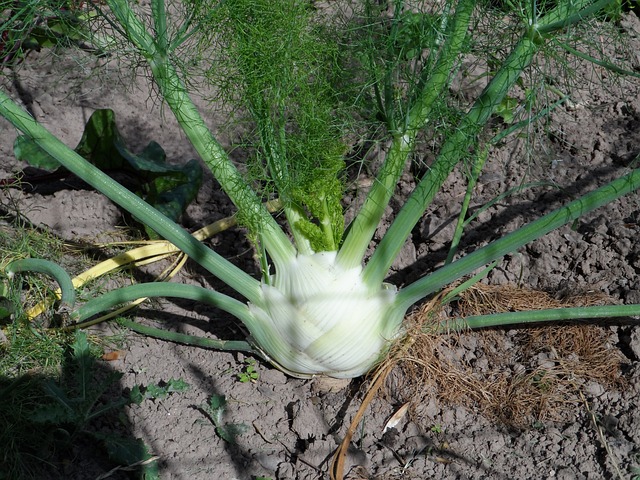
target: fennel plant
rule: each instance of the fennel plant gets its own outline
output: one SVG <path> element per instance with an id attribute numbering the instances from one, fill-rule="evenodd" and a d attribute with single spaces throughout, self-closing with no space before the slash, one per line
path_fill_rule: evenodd
<path id="1" fill-rule="evenodd" d="M 239 220 L 248 228 L 261 259 L 262 277 L 258 280 L 236 267 L 65 146 L 16 105 L 5 92 L 0 92 L 0 113 L 39 148 L 171 242 L 241 295 L 245 303 L 218 292 L 192 286 L 147 284 L 124 287 L 71 310 L 69 317 L 79 323 L 106 309 L 140 297 L 175 296 L 208 302 L 236 316 L 251 334 L 246 341 L 214 343 L 217 348 L 254 351 L 289 374 L 302 377 L 320 374 L 351 378 L 368 372 L 403 334 L 403 318 L 412 305 L 486 266 L 533 240 L 640 187 L 640 170 L 636 170 L 455 261 L 453 254 L 445 266 L 400 289 L 384 281 L 407 238 L 455 167 L 484 148 L 479 140 L 490 119 L 535 58 L 551 42 L 606 11 L 612 0 L 562 0 L 545 5 L 525 0 L 514 5 L 519 34 L 484 89 L 443 140 L 439 152 L 370 256 L 367 252 L 402 175 L 425 131 L 438 121 L 438 110 L 472 37 L 475 2 L 470 0 L 446 1 L 441 9 L 418 2 L 395 0 L 385 10 L 374 1 L 346 2 L 352 21 L 345 24 L 361 34 L 359 46 L 345 64 L 340 34 L 303 0 L 185 1 L 179 4 L 152 0 L 149 12 L 126 0 L 106 0 L 107 7 L 95 7 L 127 45 L 146 61 L 156 88 L 201 158 L 237 208 Z M 345 136 L 349 116 L 362 114 L 347 109 L 366 96 L 389 146 L 360 209 L 346 227 L 342 204 L 346 153 Z M 198 77 L 208 80 L 231 101 L 237 101 L 253 125 L 252 167 L 245 171 L 238 168 L 210 130 L 190 97 L 190 90 Z M 464 326 L 473 327 L 526 322 L 640 314 L 640 304 L 539 312 L 512 317 L 493 315 L 464 320 Z M 267 210 L 262 202 L 272 194 L 281 199 L 285 229 Z M 353 68 L 358 72 L 347 80 L 336 72 Z M 471 178 L 479 177 L 483 163 L 477 160 Z M 145 333 L 178 338 L 146 327 Z M 66 275 L 49 267 L 67 285 Z M 197 55 L 184 54 L 194 47 Z"/>

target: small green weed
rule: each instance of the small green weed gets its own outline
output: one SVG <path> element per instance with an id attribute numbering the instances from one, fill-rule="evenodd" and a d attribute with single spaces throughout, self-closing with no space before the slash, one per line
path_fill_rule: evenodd
<path id="1" fill-rule="evenodd" d="M 3 453 L 3 470 L 0 474 L 0 480 L 19 478 L 49 478 L 83 444 L 82 439 L 89 439 L 88 445 L 98 446 L 98 453 L 104 453 L 115 465 L 139 465 L 141 475 L 147 480 L 159 478 L 157 463 L 141 440 L 119 433 L 93 428 L 97 420 L 102 425 L 113 422 L 119 431 L 122 420 L 120 413 L 125 406 L 133 403 L 138 404 L 148 399 L 159 400 L 188 389 L 189 385 L 180 378 L 145 386 L 136 386 L 129 392 L 114 393 L 122 373 L 102 368 L 96 359 L 98 353 L 89 341 L 85 332 L 79 330 L 74 334 L 52 335 L 50 331 L 39 332 L 28 324 L 10 328 L 9 341 L 2 347 L 7 354 L 0 362 L 0 449 Z M 30 354 L 28 365 L 34 366 L 36 373 L 25 373 L 17 356 L 20 352 Z M 40 347 L 51 355 L 50 363 L 44 369 L 39 356 L 28 353 Z"/>
<path id="2" fill-rule="evenodd" d="M 208 404 L 201 405 L 199 409 L 214 424 L 216 434 L 223 440 L 232 444 L 236 443 L 236 437 L 246 432 L 249 428 L 246 424 L 240 423 L 226 423 L 224 420 L 227 404 L 225 395 L 212 395 Z"/>
<path id="3" fill-rule="evenodd" d="M 256 368 L 256 363 L 255 359 L 244 359 L 244 366 L 243 371 L 238 374 L 238 378 L 241 383 L 256 383 L 260 375 Z"/>
<path id="4" fill-rule="evenodd" d="M 435 424 L 430 428 L 431 432 L 438 434 L 442 433 L 443 432 L 443 428 L 442 425 L 438 424 Z"/>
<path id="5" fill-rule="evenodd" d="M 162 399 L 168 397 L 171 393 L 182 392 L 186 391 L 190 386 L 183 379 L 173 379 L 173 378 L 166 382 L 159 382 L 159 383 L 146 386 L 139 386 L 137 385 L 132 388 L 130 395 L 132 402 L 139 404 L 145 399 Z"/>
<path id="6" fill-rule="evenodd" d="M 34 423 L 52 426 L 69 444 L 80 436 L 92 438 L 104 447 L 110 459 L 118 464 L 130 465 L 149 460 L 151 456 L 146 446 L 141 440 L 126 437 L 116 433 L 97 432 L 90 428 L 92 422 L 133 402 L 139 403 L 144 397 L 139 399 L 126 395 L 105 399 L 107 391 L 122 377 L 122 372 L 110 371 L 100 379 L 96 378 L 96 359 L 92 353 L 85 331 L 76 331 L 71 356 L 63 376 L 59 382 L 49 378 L 44 380 L 42 387 L 49 401 L 38 406 L 32 414 L 31 419 Z M 155 460 L 141 466 L 146 479 L 159 478 Z"/>

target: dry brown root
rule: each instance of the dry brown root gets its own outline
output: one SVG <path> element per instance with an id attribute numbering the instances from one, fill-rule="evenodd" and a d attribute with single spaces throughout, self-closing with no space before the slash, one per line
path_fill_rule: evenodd
<path id="1" fill-rule="evenodd" d="M 445 312 L 420 309 L 406 319 L 413 333 L 413 345 L 399 363 L 405 399 L 418 399 L 431 394 L 444 403 L 472 407 L 486 416 L 513 427 L 524 428 L 538 421 L 563 419 L 571 407 L 581 404 L 580 393 L 589 382 L 595 382 L 605 387 L 620 386 L 623 382 L 621 367 L 625 357 L 613 346 L 612 332 L 605 327 L 591 324 L 554 325 L 515 329 L 493 329 L 478 331 L 457 332 L 446 335 L 425 333 L 425 322 L 438 323 L 445 319 Z M 506 285 L 497 286 L 477 285 L 462 294 L 454 306 L 456 315 L 461 317 L 491 313 L 605 304 L 608 300 L 605 296 L 588 293 L 557 299 L 546 292 Z"/>
<path id="2" fill-rule="evenodd" d="M 557 299 L 546 292 L 506 285 L 492 286 L 479 284 L 462 293 L 459 300 L 446 311 L 442 304 L 445 292 L 428 302 L 405 319 L 406 337 L 392 348 L 387 358 L 372 375 L 363 401 L 334 457 L 331 472 L 332 480 L 343 480 L 344 459 L 352 436 L 368 406 L 380 390 L 400 402 L 411 402 L 413 416 L 420 416 L 417 408 L 424 398 L 432 397 L 444 404 L 468 406 L 489 418 L 515 428 L 527 428 L 541 421 L 560 420 L 581 402 L 583 387 L 592 381 L 609 388 L 622 386 L 621 366 L 625 358 L 613 345 L 612 332 L 605 327 L 590 324 L 554 325 L 515 329 L 491 329 L 479 331 L 452 331 L 444 335 L 439 327 L 451 316 L 460 317 L 503 312 L 606 304 L 610 300 L 604 296 L 590 292 Z"/>

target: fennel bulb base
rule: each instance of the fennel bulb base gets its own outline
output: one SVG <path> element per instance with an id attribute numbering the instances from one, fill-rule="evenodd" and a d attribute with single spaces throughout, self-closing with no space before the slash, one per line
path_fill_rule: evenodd
<path id="1" fill-rule="evenodd" d="M 255 321 L 252 325 L 247 325 L 254 342 L 269 360 L 288 374 L 299 377 L 325 375 L 337 378 L 354 378 L 367 372 L 381 359 L 393 341 L 399 336 L 404 313 L 395 304 L 397 289 L 393 286 L 386 284 L 371 286 L 362 282 L 362 267 L 344 269 L 336 262 L 337 252 L 321 252 L 310 255 L 298 255 L 262 285 L 262 297 L 260 301 L 248 304 Z"/>

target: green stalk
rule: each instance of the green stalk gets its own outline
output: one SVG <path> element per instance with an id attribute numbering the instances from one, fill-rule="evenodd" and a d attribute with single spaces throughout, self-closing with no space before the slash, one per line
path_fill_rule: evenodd
<path id="1" fill-rule="evenodd" d="M 182 228 L 80 156 L 64 144 L 38 123 L 27 113 L 14 103 L 4 92 L 0 90 L 0 114 L 54 158 L 63 166 L 137 218 L 141 219 L 147 225 L 217 277 L 251 301 L 258 300 L 261 296 L 259 282 L 224 258 L 205 246 Z"/>
<path id="2" fill-rule="evenodd" d="M 384 118 L 388 129 L 393 132 L 399 131 L 396 108 L 400 106 L 394 97 L 395 83 L 394 83 L 398 76 L 396 69 L 396 64 L 399 60 L 394 59 L 391 66 L 387 66 L 383 80 L 384 102 Z M 393 59 L 395 55 L 394 41 L 398 38 L 398 33 L 400 25 L 402 12 L 405 2 L 404 0 L 395 0 L 390 29 L 387 40 L 387 55 L 389 59 Z"/>
<path id="3" fill-rule="evenodd" d="M 577 0 L 573 1 L 563 1 L 543 18 L 532 21 L 531 27 L 532 33 L 545 36 L 583 21 L 587 18 L 601 12 L 616 0 L 599 0 L 592 4 L 592 0 Z"/>
<path id="4" fill-rule="evenodd" d="M 640 188 L 640 168 L 598 189 L 583 196 L 563 207 L 552 212 L 448 265 L 420 279 L 404 288 L 398 293 L 397 302 L 403 308 L 408 308 L 413 304 L 443 287 L 487 264 L 494 261 L 557 228 L 573 221 L 581 216 L 613 201 L 620 197 Z"/>
<path id="5" fill-rule="evenodd" d="M 578 0 L 574 2 L 563 2 L 541 19 L 532 19 L 530 27 L 505 61 L 500 69 L 463 119 L 457 131 L 449 137 L 433 165 L 410 196 L 380 243 L 365 269 L 364 280 L 372 285 L 383 281 L 396 257 L 415 226 L 452 170 L 476 141 L 476 137 L 488 120 L 495 108 L 503 99 L 522 72 L 530 63 L 533 57 L 544 41 L 542 36 L 567 27 L 596 13 L 606 6 L 611 0 L 601 0 L 593 4 L 588 0 Z"/>
<path id="6" fill-rule="evenodd" d="M 108 0 L 109 6 L 127 34 L 128 38 L 148 61 L 155 81 L 162 96 L 169 106 L 187 137 L 229 197 L 239 210 L 242 216 L 256 232 L 260 232 L 266 249 L 276 264 L 285 264 L 287 260 L 296 254 L 295 249 L 286 235 L 266 209 L 257 195 L 251 188 L 207 127 L 202 117 L 190 98 L 186 89 L 175 68 L 165 54 L 158 48 L 154 39 L 148 32 L 142 22 L 137 18 L 126 0 Z"/>
<path id="7" fill-rule="evenodd" d="M 296 223 L 304 217 L 304 211 L 296 205 L 292 201 L 287 195 L 287 191 L 292 182 L 289 170 L 286 165 L 287 152 L 283 151 L 286 147 L 284 120 L 280 125 L 275 125 L 270 118 L 270 113 L 267 107 L 261 107 L 253 104 L 250 109 L 256 121 L 261 142 L 270 176 L 273 180 L 280 199 L 283 203 L 283 208 L 287 222 L 290 228 L 298 253 L 310 255 L 313 251 L 309 241 L 296 227 Z M 275 130 L 277 126 L 277 135 Z"/>
<path id="8" fill-rule="evenodd" d="M 47 260 L 28 258 L 11 262 L 5 268 L 5 272 L 8 276 L 12 276 L 16 273 L 23 272 L 34 272 L 47 274 L 55 279 L 60 286 L 61 296 L 61 306 L 68 308 L 74 308 L 76 296 L 72 280 L 68 273 L 61 267 L 55 263 Z"/>
<path id="9" fill-rule="evenodd" d="M 209 304 L 228 312 L 248 325 L 254 320 L 247 306 L 241 302 L 218 292 L 192 285 L 159 282 L 159 283 L 138 284 L 125 287 L 109 292 L 88 302 L 70 315 L 70 319 L 78 323 L 70 327 L 83 328 L 82 322 L 97 314 L 114 307 L 140 298 L 151 297 L 171 297 L 192 300 Z M 244 351 L 257 353 L 249 343 L 244 341 L 227 341 L 194 336 L 168 331 L 153 327 L 140 325 L 133 321 L 121 318 L 118 323 L 141 334 L 164 340 L 202 347 L 223 350 Z"/>
<path id="10" fill-rule="evenodd" d="M 199 286 L 164 282 L 152 282 L 154 283 L 137 284 L 124 287 L 111 291 L 89 301 L 70 314 L 70 319 L 75 322 L 82 322 L 93 316 L 119 305 L 142 298 L 161 297 L 169 297 L 187 299 L 212 305 L 232 315 L 249 326 L 254 320 L 247 305 L 219 292 Z"/>
<path id="11" fill-rule="evenodd" d="M 168 46 L 169 46 L 167 34 L 168 34 L 167 28 L 166 9 L 164 0 L 152 0 L 151 2 L 152 16 L 154 24 L 155 38 L 155 43 L 159 51 L 165 56 L 168 52 Z"/>
<path id="12" fill-rule="evenodd" d="M 384 163 L 373 184 L 358 215 L 353 222 L 338 254 L 337 261 L 346 268 L 352 268 L 361 265 L 366 251 L 395 189 L 408 157 L 413 150 L 417 133 L 421 130 L 429 119 L 435 102 L 449 83 L 452 70 L 463 46 L 475 2 L 471 0 L 460 0 L 457 6 L 454 18 L 447 36 L 447 40 L 441 51 L 436 64 L 430 72 L 422 71 L 421 76 L 422 89 L 410 109 L 404 126 L 401 131 L 394 133 L 391 146 Z"/>
<path id="13" fill-rule="evenodd" d="M 496 107 L 500 104 L 521 73 L 530 63 L 538 47 L 535 43 L 525 36 L 519 42 L 491 81 L 462 120 L 458 128 L 445 142 L 436 160 L 407 200 L 378 246 L 365 269 L 364 275 L 365 283 L 378 284 L 384 280 L 390 267 L 413 229 L 457 163 L 461 161 L 475 142 L 478 134 L 485 125 Z"/>
<path id="14" fill-rule="evenodd" d="M 454 233 L 449 251 L 446 259 L 445 264 L 451 263 L 457 251 L 466 223 L 465 219 L 468 211 L 475 186 L 488 157 L 489 151 L 489 144 L 483 148 L 481 152 L 477 153 L 472 164 L 471 172 L 467 176 L 467 186 L 464 198 L 461 206 L 461 210 L 458 216 Z"/>
<path id="15" fill-rule="evenodd" d="M 465 195 L 460 212 L 458 216 L 457 222 L 451 245 L 445 264 L 451 263 L 456 253 L 465 228 L 479 212 L 484 210 L 497 201 L 515 191 L 521 190 L 524 186 L 514 188 L 494 199 L 469 218 L 466 218 L 472 196 L 473 191 L 483 168 L 489 153 L 489 148 L 493 146 L 512 133 L 538 120 L 566 101 L 569 98 L 566 96 L 543 109 L 535 115 L 510 126 L 493 137 L 483 149 L 480 153 L 476 155 L 471 171 L 468 177 L 468 183 Z"/>
<path id="16" fill-rule="evenodd" d="M 555 41 L 556 44 L 570 53 L 580 58 L 589 62 L 607 69 L 619 75 L 635 77 L 636 78 L 640 78 L 640 73 L 622 68 L 610 62 L 599 59 L 596 58 L 580 51 L 563 42 Z"/>
<path id="17" fill-rule="evenodd" d="M 594 318 L 608 318 L 636 316 L 640 316 L 640 305 L 636 304 L 629 305 L 615 305 L 550 309 L 528 311 L 510 312 L 453 319 L 442 322 L 438 328 L 439 332 L 448 332 L 452 330 L 460 330 L 537 323 L 561 322 Z"/>
<path id="18" fill-rule="evenodd" d="M 260 352 L 256 351 L 248 342 L 243 341 L 221 340 L 190 335 L 169 331 L 154 327 L 139 324 L 129 319 L 122 318 L 118 320 L 119 324 L 139 334 L 163 340 L 202 348 L 219 350 L 224 351 L 242 351 L 261 356 Z"/>

